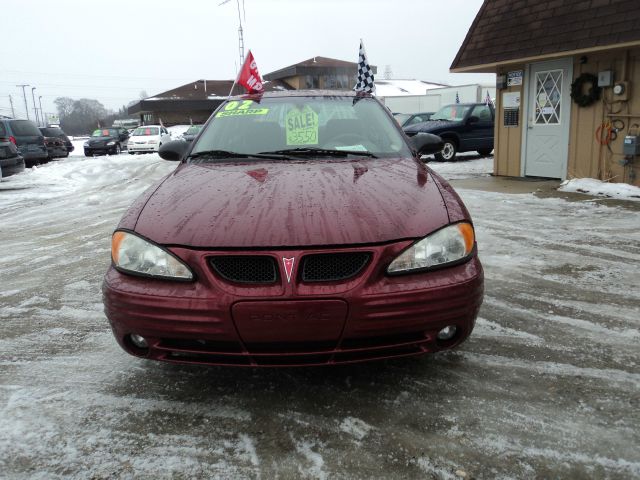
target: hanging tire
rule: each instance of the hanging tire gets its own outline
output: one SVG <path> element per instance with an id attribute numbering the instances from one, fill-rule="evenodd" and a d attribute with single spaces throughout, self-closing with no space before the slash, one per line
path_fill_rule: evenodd
<path id="1" fill-rule="evenodd" d="M 451 162 L 456 160 L 457 147 L 454 141 L 450 139 L 443 139 L 444 143 L 443 148 L 439 153 L 434 154 L 435 159 L 439 161 L 444 161 Z"/>

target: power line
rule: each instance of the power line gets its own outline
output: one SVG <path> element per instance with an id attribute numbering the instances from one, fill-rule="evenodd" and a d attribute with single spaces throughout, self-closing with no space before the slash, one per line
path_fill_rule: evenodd
<path id="1" fill-rule="evenodd" d="M 161 78 L 156 76 L 146 77 L 123 76 L 90 74 L 79 74 L 63 72 L 64 73 L 30 71 L 10 70 L 1 69 L 0 72 L 5 73 L 21 74 L 40 75 L 44 75 L 48 76 L 55 75 L 67 77 L 75 77 L 98 78 L 120 78 L 129 80 L 132 79 L 151 79 L 156 80 L 179 81 L 184 81 L 184 78 Z"/>
<path id="2" fill-rule="evenodd" d="M 143 86 L 130 87 L 115 85 L 109 85 L 111 86 L 103 85 L 97 85 L 93 84 L 89 85 L 77 84 L 59 84 L 51 83 L 35 82 L 40 86 L 44 86 L 60 88 L 92 88 L 122 90 L 120 89 L 139 90 L 145 87 L 141 87 Z M 13 84 L 13 81 L 0 81 L 0 84 Z"/>

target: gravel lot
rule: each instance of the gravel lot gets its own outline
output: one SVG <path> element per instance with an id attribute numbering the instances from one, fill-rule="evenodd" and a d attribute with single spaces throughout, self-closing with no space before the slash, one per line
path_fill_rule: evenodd
<path id="1" fill-rule="evenodd" d="M 486 272 L 486 295 L 476 329 L 469 340 L 455 351 L 418 358 L 338 368 L 258 370 L 210 368 L 152 363 L 129 356 L 118 348 L 102 311 L 100 285 L 109 261 L 109 236 L 125 209 L 145 188 L 175 167 L 156 156 L 125 155 L 87 159 L 78 155 L 11 178 L 0 186 L 0 478 L 322 478 L 438 479 L 475 478 L 640 478 L 640 300 L 638 267 L 640 259 L 640 211 L 622 204 L 610 205 L 585 197 L 574 199 L 459 189 L 476 222 L 480 254 Z M 491 159 L 472 159 L 454 164 L 429 163 L 448 178 L 482 177 L 491 171 Z"/>

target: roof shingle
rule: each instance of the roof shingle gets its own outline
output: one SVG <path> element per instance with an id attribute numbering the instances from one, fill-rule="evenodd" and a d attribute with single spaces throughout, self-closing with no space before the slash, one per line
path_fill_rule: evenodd
<path id="1" fill-rule="evenodd" d="M 640 11 L 637 0 L 485 0 L 451 66 L 452 70 L 464 69 L 525 58 L 602 46 L 613 46 L 620 43 L 640 41 Z"/>

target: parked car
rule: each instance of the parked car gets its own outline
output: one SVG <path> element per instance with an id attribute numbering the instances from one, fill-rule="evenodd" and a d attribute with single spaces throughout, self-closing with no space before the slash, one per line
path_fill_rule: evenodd
<path id="1" fill-rule="evenodd" d="M 39 127 L 39 129 L 45 138 L 45 144 L 47 148 L 49 160 L 59 158 L 67 157 L 69 154 L 64 143 L 63 139 L 57 136 L 48 136 L 53 132 L 47 132 L 47 127 Z"/>
<path id="2" fill-rule="evenodd" d="M 162 144 L 171 140 L 171 136 L 165 127 L 158 125 L 150 125 L 136 128 L 129 139 L 128 146 L 128 150 L 130 154 L 143 153 L 148 153 L 157 152 Z"/>
<path id="3" fill-rule="evenodd" d="M 344 91 L 326 92 L 300 90 L 234 97 L 222 103 L 194 142 L 174 141 L 164 144 L 159 152 L 162 159 L 179 161 L 175 170 L 139 197 L 125 214 L 112 237 L 112 261 L 102 285 L 105 310 L 117 342 L 131 355 L 167 362 L 251 366 L 329 365 L 422 354 L 455 347 L 470 335 L 483 297 L 483 272 L 477 253 L 473 224 L 466 208 L 448 183 L 419 160 L 418 151 L 436 152 L 443 146 L 440 137 L 422 133 L 408 139 L 385 107 L 372 95 Z"/>
<path id="4" fill-rule="evenodd" d="M 123 148 L 126 148 L 129 135 L 126 129 L 121 127 L 102 128 L 94 130 L 90 138 L 84 144 L 84 152 L 85 156 L 112 154 L 120 154 Z"/>
<path id="5" fill-rule="evenodd" d="M 33 122 L 28 120 L 10 119 L 0 119 L 0 140 L 7 140 L 15 145 L 23 158 L 27 167 L 48 162 L 48 151 L 44 141 L 44 137 Z"/>
<path id="6" fill-rule="evenodd" d="M 457 152 L 477 151 L 482 156 L 490 154 L 494 147 L 494 122 L 495 114 L 493 105 L 482 103 L 469 103 L 467 104 L 453 104 L 444 106 L 431 117 L 430 121 L 412 125 L 404 128 L 405 133 L 410 136 L 420 132 L 438 135 L 444 140 L 444 146 L 442 152 L 435 154 L 435 159 L 443 161 L 455 161 Z"/>
<path id="7" fill-rule="evenodd" d="M 182 135 L 181 137 L 184 141 L 189 142 L 193 141 L 197 135 L 202 129 L 204 125 L 191 125 Z"/>
<path id="8" fill-rule="evenodd" d="M 5 177 L 22 172 L 25 168 L 25 163 L 24 159 L 20 154 L 15 144 L 7 140 L 0 139 L 0 176 Z"/>
<path id="9" fill-rule="evenodd" d="M 61 128 L 57 126 L 50 126 L 48 127 L 39 127 L 40 130 L 45 137 L 45 143 L 47 137 L 52 138 L 57 138 L 61 140 L 66 150 L 67 154 L 62 156 L 67 157 L 69 153 L 74 150 L 74 146 L 69 138 Z"/>
<path id="10" fill-rule="evenodd" d="M 423 122 L 430 120 L 430 119 L 434 112 L 425 112 L 423 113 L 408 114 L 406 113 L 395 113 L 393 114 L 396 119 L 402 128 L 415 124 Z"/>

